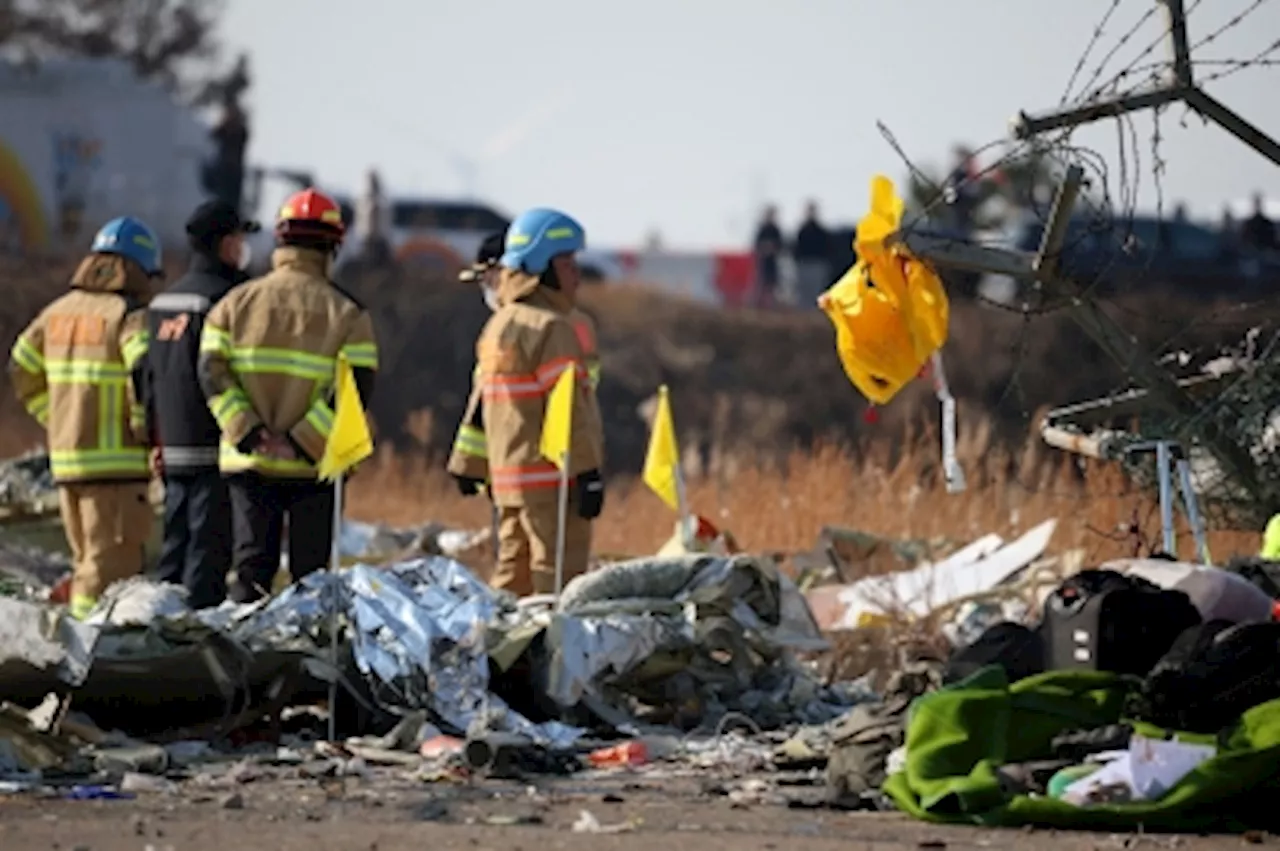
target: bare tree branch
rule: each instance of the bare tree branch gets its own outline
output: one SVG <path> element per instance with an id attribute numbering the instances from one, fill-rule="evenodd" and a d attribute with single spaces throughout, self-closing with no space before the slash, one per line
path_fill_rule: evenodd
<path id="1" fill-rule="evenodd" d="M 39 59 L 60 56 L 121 59 L 129 62 L 141 78 L 157 81 L 196 103 L 209 103 L 239 98 L 249 86 L 247 59 L 241 55 L 228 71 L 218 68 L 223 48 L 215 30 L 225 8 L 224 0 L 0 0 L 0 47 Z"/>

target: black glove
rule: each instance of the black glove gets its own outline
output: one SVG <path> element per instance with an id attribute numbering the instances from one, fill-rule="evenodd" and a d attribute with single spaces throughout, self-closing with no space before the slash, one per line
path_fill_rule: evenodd
<path id="1" fill-rule="evenodd" d="M 470 477 L 462 476 L 454 474 L 453 477 L 462 496 L 467 497 L 474 496 L 478 494 L 484 482 L 483 480 Z"/>
<path id="2" fill-rule="evenodd" d="M 236 444 L 237 451 L 243 454 L 248 454 L 252 453 L 259 443 L 267 434 L 265 426 L 261 425 L 256 425 Z"/>
<path id="3" fill-rule="evenodd" d="M 604 502 L 604 483 L 598 470 L 592 470 L 580 474 L 577 479 L 577 505 L 579 517 L 589 520 L 593 520 L 601 514 Z"/>

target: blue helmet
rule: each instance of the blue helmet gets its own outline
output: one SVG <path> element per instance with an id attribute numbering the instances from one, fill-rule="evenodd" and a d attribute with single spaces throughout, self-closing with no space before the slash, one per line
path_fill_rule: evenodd
<path id="1" fill-rule="evenodd" d="M 575 220 L 562 212 L 545 208 L 533 208 L 521 214 L 513 221 L 508 229 L 500 262 L 504 267 L 525 272 L 532 275 L 540 275 L 549 267 L 551 259 L 557 255 L 580 252 L 585 246 L 585 234 L 581 225 Z"/>
<path id="2" fill-rule="evenodd" d="M 161 244 L 155 233 L 146 224 L 135 218 L 126 216 L 113 219 L 104 225 L 95 235 L 91 248 L 92 253 L 117 255 L 133 261 L 149 275 L 155 275 L 161 272 L 162 261 Z"/>

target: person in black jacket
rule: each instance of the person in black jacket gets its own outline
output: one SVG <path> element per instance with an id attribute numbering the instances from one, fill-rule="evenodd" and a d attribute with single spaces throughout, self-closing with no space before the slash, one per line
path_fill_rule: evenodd
<path id="1" fill-rule="evenodd" d="M 231 513 L 227 488 L 218 468 L 220 430 L 209 409 L 197 377 L 197 365 L 202 328 L 208 311 L 231 289 L 246 280 L 245 234 L 260 230 L 258 223 L 242 220 L 235 208 L 221 200 L 209 200 L 197 208 L 185 226 L 194 255 L 187 273 L 149 304 L 150 347 L 147 403 L 156 453 L 152 459 L 165 484 L 164 540 L 156 576 L 160 581 L 186 586 L 192 608 L 214 607 L 224 601 L 232 546 Z"/>
<path id="2" fill-rule="evenodd" d="M 812 309 L 821 295 L 835 281 L 829 264 L 831 252 L 829 232 L 820 221 L 816 201 L 807 204 L 804 221 L 798 231 L 792 247 L 792 255 L 796 265 L 797 305 L 803 309 Z"/>

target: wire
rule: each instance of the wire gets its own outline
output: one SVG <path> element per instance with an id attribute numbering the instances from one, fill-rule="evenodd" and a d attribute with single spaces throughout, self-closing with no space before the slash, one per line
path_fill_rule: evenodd
<path id="1" fill-rule="evenodd" d="M 886 125 L 877 124 L 887 143 L 905 165 L 922 201 L 903 225 L 907 229 L 954 215 L 953 204 L 963 193 L 980 205 L 997 197 L 1044 227 L 1049 214 L 1048 179 L 1076 165 L 1086 174 L 1063 253 L 1086 247 L 1099 261 L 1065 293 L 1051 287 L 1022 287 L 1011 303 L 975 293 L 978 303 L 1019 316 L 1020 322 L 1008 354 L 1013 365 L 992 407 L 1003 410 L 1013 403 L 1029 418 L 1024 371 L 1029 362 L 1038 319 L 1082 303 L 1098 302 L 1127 323 L 1121 335 L 1140 334 L 1154 356 L 1188 371 L 1225 352 L 1223 340 L 1244 332 L 1253 367 L 1225 383 L 1218 394 L 1179 422 L 1158 410 L 1142 411 L 1138 421 L 1144 438 L 1215 434 L 1247 448 L 1266 436 L 1273 406 L 1280 398 L 1280 296 L 1236 296 L 1192 319 L 1166 319 L 1147 305 L 1130 304 L 1130 297 L 1153 293 L 1151 275 L 1166 223 L 1165 183 L 1172 167 L 1164 152 L 1171 124 L 1169 104 L 1149 110 L 1149 117 L 1127 114 L 1107 119 L 1115 123 L 1114 145 L 1107 153 L 1074 142 L 1078 127 L 1065 127 L 1032 139 L 991 141 L 972 152 L 973 161 L 984 165 L 959 178 L 954 172 L 939 180 L 911 159 Z M 1071 108 L 1169 83 L 1172 60 L 1151 61 L 1152 54 L 1173 37 L 1167 24 L 1117 71 L 1110 68 L 1127 46 L 1142 44 L 1140 36 L 1167 1 L 1152 2 L 1090 69 L 1090 63 L 1119 14 L 1120 0 L 1110 0 L 1071 70 L 1058 106 Z M 1195 54 L 1237 30 L 1269 0 L 1255 0 L 1188 47 L 1201 86 L 1246 71 L 1280 65 L 1280 38 L 1245 58 L 1198 58 Z M 1226 523 L 1236 495 L 1228 482 L 1206 487 L 1205 502 L 1229 509 L 1217 519 Z M 1260 462 L 1280 508 L 1280 453 Z M 1139 207 L 1154 205 L 1157 232 L 1154 245 L 1145 244 L 1151 233 L 1137 228 Z M 1153 487 L 1149 458 L 1125 463 L 1138 486 Z M 1048 498 L 1079 501 L 1080 492 L 1047 494 L 1043 488 L 1014 476 L 1015 486 Z M 1204 1 L 1194 0 L 1181 16 L 1188 22 Z M 954 239 L 955 244 L 982 245 L 976 237 Z M 1114 352 L 1129 340 L 1101 341 Z M 1280 448 L 1280 418 L 1272 439 Z M 1178 124 L 1185 128 L 1190 109 L 1183 111 Z M 1127 379 L 1115 391 L 1133 388 Z M 1136 513 L 1131 529 L 1140 526 Z"/>

